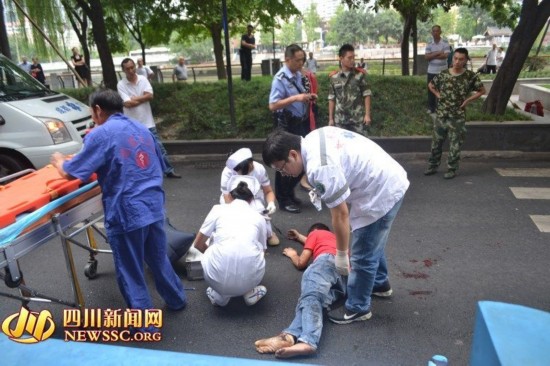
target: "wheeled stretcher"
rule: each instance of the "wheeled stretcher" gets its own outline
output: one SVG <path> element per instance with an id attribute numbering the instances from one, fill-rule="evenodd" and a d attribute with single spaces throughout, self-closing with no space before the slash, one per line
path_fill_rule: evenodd
<path id="1" fill-rule="evenodd" d="M 50 196 L 49 202 L 36 203 L 21 195 L 28 193 L 29 187 L 22 189 L 22 193 L 17 194 L 17 190 L 21 184 L 22 178 L 0 187 L 0 223 L 9 224 L 0 229 L 0 277 L 8 288 L 18 288 L 19 295 L 0 291 L 0 296 L 17 299 L 26 307 L 29 301 L 53 302 L 83 309 L 85 305 L 79 283 L 71 246 L 73 244 L 89 252 L 89 259 L 83 273 L 90 279 L 96 277 L 98 260 L 94 257 L 100 253 L 111 253 L 111 250 L 99 249 L 94 234 L 100 235 L 107 243 L 107 238 L 97 225 L 103 221 L 103 212 L 100 189 L 96 181 L 82 185 L 81 182 L 67 181 L 61 184 L 56 178 L 54 185 L 52 179 L 45 181 L 50 186 L 46 190 Z M 73 300 L 58 299 L 39 292 L 26 284 L 19 263 L 19 259 L 57 237 L 61 240 L 66 266 L 72 289 Z M 32 176 L 23 176 L 24 180 L 31 181 L 30 185 L 34 186 L 38 183 L 30 180 L 44 180 L 44 174 L 40 177 L 34 177 L 35 171 L 24 171 Z M 12 180 L 23 174 L 18 174 L 0 179 L 0 183 Z M 38 200 L 44 200 L 43 194 L 37 194 Z M 51 185 L 57 186 L 52 190 Z M 28 213 L 29 208 L 34 211 Z M 47 174 L 53 174 L 50 170 Z"/>

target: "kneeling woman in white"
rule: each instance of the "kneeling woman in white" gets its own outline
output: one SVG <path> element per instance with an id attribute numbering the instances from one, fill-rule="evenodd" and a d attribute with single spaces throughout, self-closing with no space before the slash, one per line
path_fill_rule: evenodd
<path id="1" fill-rule="evenodd" d="M 266 249 L 267 231 L 265 218 L 256 211 L 250 204 L 255 199 L 246 182 L 240 181 L 235 181 L 230 192 L 231 200 L 229 204 L 213 206 L 205 220 L 195 240 L 194 245 L 198 250 L 204 253 L 202 264 L 205 280 L 210 286 L 207 290 L 207 295 L 214 305 L 225 306 L 229 301 L 231 297 L 244 296 L 246 305 L 253 305 L 263 297 L 267 291 L 265 287 L 259 285 L 263 278 L 265 271 L 265 264 L 264 253 Z M 210 244 L 205 244 L 210 237 Z"/>

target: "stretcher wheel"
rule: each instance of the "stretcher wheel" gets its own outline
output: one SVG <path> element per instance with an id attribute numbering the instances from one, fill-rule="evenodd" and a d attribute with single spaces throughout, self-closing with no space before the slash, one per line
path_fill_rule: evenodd
<path id="1" fill-rule="evenodd" d="M 85 276 L 90 279 L 94 279 L 97 275 L 97 271 L 98 261 L 94 259 L 95 260 L 90 260 L 86 265 L 84 271 Z"/>
<path id="2" fill-rule="evenodd" d="M 13 280 L 11 276 L 11 274 L 9 270 L 6 270 L 6 276 L 5 274 L 4 279 L 5 285 L 9 288 L 16 288 L 22 283 L 23 279 L 23 273 L 22 271 L 18 271 L 20 272 L 20 276 L 18 280 L 16 281 Z"/>

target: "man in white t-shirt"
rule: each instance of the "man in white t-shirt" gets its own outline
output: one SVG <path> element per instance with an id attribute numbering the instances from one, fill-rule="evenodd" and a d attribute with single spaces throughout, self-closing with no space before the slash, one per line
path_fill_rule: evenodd
<path id="1" fill-rule="evenodd" d="M 318 210 L 322 209 L 322 201 L 330 209 L 337 250 L 335 261 L 336 270 L 343 275 L 349 275 L 347 287 L 347 300 L 344 307 L 335 309 L 328 314 L 330 320 L 338 324 L 343 324 L 371 319 L 371 295 L 383 297 L 391 296 L 392 292 L 389 280 L 385 251 L 386 244 L 392 223 L 398 212 L 409 184 L 406 171 L 376 143 L 357 133 L 335 127 L 329 126 L 311 131 L 305 138 L 280 130 L 276 130 L 268 136 L 263 148 L 263 162 L 284 175 L 298 177 L 305 171 L 309 182 L 314 188 L 310 193 L 310 198 Z"/>
<path id="2" fill-rule="evenodd" d="M 151 85 L 146 78 L 136 73 L 136 66 L 133 60 L 129 58 L 125 58 L 121 64 L 122 69 L 126 76 L 119 81 L 117 85 L 117 89 L 119 94 L 123 100 L 124 114 L 141 123 L 151 131 L 163 154 L 164 166 L 164 173 L 167 178 L 181 178 L 181 176 L 176 174 L 173 167 L 169 161 L 167 151 L 161 142 L 156 128 L 151 109 L 150 102 L 153 98 L 153 90 Z"/>
<path id="3" fill-rule="evenodd" d="M 487 73 L 491 73 L 496 74 L 497 64 L 497 52 L 498 52 L 496 44 L 493 44 L 491 49 L 486 56 L 486 59 Z"/>
<path id="4" fill-rule="evenodd" d="M 448 69 L 448 65 L 447 60 L 450 53 L 450 47 L 448 43 L 441 38 L 441 27 L 438 25 L 434 25 L 431 31 L 434 41 L 428 44 L 425 50 L 425 58 L 428 62 L 427 77 L 427 84 L 429 85 L 433 78 L 442 71 Z M 436 112 L 437 102 L 436 98 L 428 89 L 428 113 L 433 114 Z"/>

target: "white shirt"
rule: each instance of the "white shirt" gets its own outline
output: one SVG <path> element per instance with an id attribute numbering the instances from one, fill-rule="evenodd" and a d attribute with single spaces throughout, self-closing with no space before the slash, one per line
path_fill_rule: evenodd
<path id="1" fill-rule="evenodd" d="M 427 73 L 432 74 L 438 74 L 442 71 L 448 68 L 447 58 L 442 59 L 433 59 L 429 61 L 428 66 Z M 443 51 L 447 56 L 450 52 L 450 46 L 445 40 L 441 39 L 438 43 L 432 42 L 427 45 L 425 50 L 425 54 L 433 53 L 434 52 Z"/>
<path id="2" fill-rule="evenodd" d="M 313 58 L 311 58 L 306 60 L 305 65 L 310 72 L 315 73 L 316 73 L 318 67 L 317 60 Z"/>
<path id="3" fill-rule="evenodd" d="M 369 225 L 387 214 L 404 195 L 409 185 L 406 171 L 388 154 L 378 145 L 364 136 L 342 129 L 330 126 L 314 130 L 303 139 L 301 145 L 301 152 L 305 170 L 309 181 L 329 208 L 335 207 L 345 201 L 350 205 L 350 224 L 353 230 Z M 323 139 L 325 153 L 323 153 Z"/>
<path id="4" fill-rule="evenodd" d="M 263 278 L 265 271 L 265 265 L 264 250 L 266 250 L 267 232 L 265 219 L 258 213 L 245 201 L 237 199 L 227 205 L 215 205 L 209 213 L 200 229 L 201 233 L 210 237 L 210 245 L 203 255 L 202 263 L 205 279 L 214 290 L 224 296 L 241 296 L 259 284 Z"/>
<path id="5" fill-rule="evenodd" d="M 144 65 L 143 67 L 136 67 L 136 72 L 137 74 L 145 77 L 148 79 L 149 76 L 153 74 L 153 72 L 148 66 Z"/>
<path id="6" fill-rule="evenodd" d="M 151 85 L 145 76 L 137 75 L 137 80 L 135 84 L 130 82 L 127 78 L 124 78 L 119 81 L 117 85 L 118 92 L 124 102 L 130 101 L 132 96 L 141 96 L 146 92 L 153 94 L 153 90 Z M 155 124 L 152 113 L 152 110 L 149 102 L 145 102 L 138 105 L 138 106 L 130 108 L 124 107 L 124 114 L 141 123 L 148 128 L 154 128 Z"/>
<path id="7" fill-rule="evenodd" d="M 487 65 L 493 66 L 497 65 L 497 49 L 492 49 L 488 52 L 487 57 Z"/>

